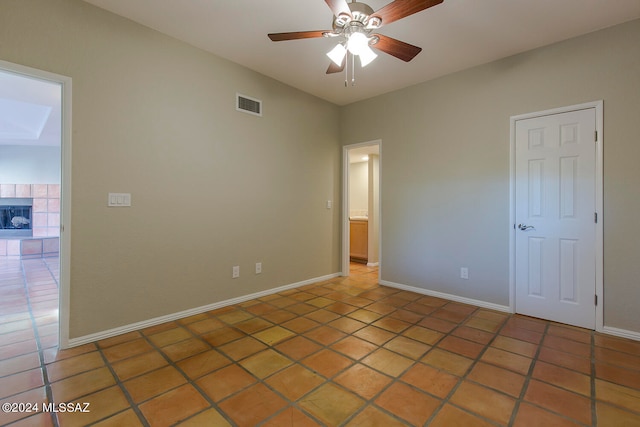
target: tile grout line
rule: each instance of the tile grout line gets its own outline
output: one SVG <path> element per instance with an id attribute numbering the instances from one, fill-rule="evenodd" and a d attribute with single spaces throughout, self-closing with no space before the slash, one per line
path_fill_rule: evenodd
<path id="1" fill-rule="evenodd" d="M 149 423 L 146 420 L 133 400 L 133 399 L 124 385 L 120 380 L 111 364 L 108 360 L 102 349 L 96 343 L 96 348 L 104 362 L 106 367 L 108 368 L 116 383 L 116 384 L 122 392 L 129 403 L 129 407 L 117 412 L 110 414 L 105 417 L 95 421 L 92 424 L 98 423 L 117 415 L 125 412 L 129 409 L 132 409 L 144 427 L 150 427 Z M 84 396 L 87 396 L 103 390 L 113 387 L 113 384 L 100 390 L 93 391 Z"/>
<path id="2" fill-rule="evenodd" d="M 376 408 L 378 408 L 396 419 L 404 423 L 406 421 L 395 414 L 390 412 L 384 408 L 377 405 L 376 406 L 374 401 L 381 396 L 384 392 L 395 384 L 399 382 L 408 387 L 421 393 L 426 394 L 434 398 L 443 402 L 440 407 L 446 402 L 441 398 L 430 393 L 400 379 L 400 377 L 417 365 L 422 362 L 418 359 L 413 359 L 409 358 L 412 362 L 403 372 L 396 376 L 393 376 L 391 381 L 376 394 L 372 398 L 363 400 L 368 403 L 362 407 L 346 419 L 343 423 L 347 423 L 352 420 L 369 405 L 374 404 Z M 420 298 L 407 299 L 405 304 L 394 306 L 394 310 L 369 323 L 361 322 L 367 324 L 358 330 L 364 329 L 363 328 L 369 326 L 377 327 L 372 324 L 384 318 L 389 317 L 394 313 L 412 303 L 417 301 Z M 427 317 L 430 316 L 427 314 L 417 313 L 410 310 L 411 309 L 406 309 L 422 317 L 418 320 L 411 322 L 406 321 L 392 317 L 390 318 L 403 321 L 410 325 L 399 332 L 394 332 L 383 329 L 388 332 L 393 333 L 396 337 L 403 336 L 402 333 L 411 327 L 416 326 Z M 424 353 L 421 357 L 423 357 L 431 351 L 440 342 L 453 333 L 461 324 L 457 324 L 459 325 L 445 334 L 432 344 L 427 344 L 420 341 L 416 341 L 432 347 Z M 357 320 L 348 316 L 348 314 L 341 314 L 335 313 L 339 315 L 338 319 L 334 319 L 326 322 L 309 330 L 313 330 L 321 326 L 333 327 L 328 324 L 341 318 L 345 318 L 353 320 Z M 325 382 L 330 382 L 334 383 L 333 378 L 337 377 L 341 373 L 346 371 L 356 364 L 361 364 L 361 360 L 352 359 L 356 361 L 348 367 L 328 378 Z M 371 343 L 375 345 L 380 349 L 385 349 L 403 357 L 408 357 L 391 349 L 388 349 L 383 345 L 393 340 L 393 337 L 379 345 L 374 343 Z M 444 309 L 450 302 L 449 300 L 448 302 L 438 307 L 429 313 L 432 313 L 440 309 Z M 359 309 L 363 309 L 379 301 L 373 300 L 370 303 L 356 308 Z M 386 373 L 379 371 L 374 367 L 368 365 L 364 365 L 385 376 L 389 377 Z M 463 320 L 464 321 L 473 315 L 479 309 L 475 309 L 467 315 Z M 385 294 L 385 298 L 402 292 L 400 291 Z M 323 347 L 328 350 L 333 351 L 328 345 L 324 345 Z M 433 412 L 432 417 L 436 415 L 439 409 L 439 408 Z M 352 336 L 357 330 L 347 334 L 347 336 Z M 344 337 L 335 342 L 339 342 L 347 337 Z M 339 383 L 335 385 L 343 388 Z M 485 348 L 490 344 L 484 344 Z M 375 353 L 375 350 L 367 354 Z M 305 395 L 311 393 L 311 390 L 305 394 Z M 346 389 L 349 393 L 353 391 Z M 322 307 L 317 310 L 325 309 Z M 363 396 L 358 395 L 361 399 Z M 459 338 L 464 340 L 464 338 L 458 337 Z M 320 385 L 316 388 L 322 387 Z M 496 334 L 494 333 L 494 339 Z M 471 367 L 467 369 L 471 370 Z M 364 291 L 360 293 L 367 292 Z M 363 356 L 364 359 L 366 356 Z M 337 329 L 342 332 L 341 330 Z"/>
<path id="3" fill-rule="evenodd" d="M 280 414 L 287 410 L 287 408 L 292 407 L 313 419 L 322 425 L 322 421 L 318 419 L 315 415 L 309 412 L 299 405 L 298 400 L 318 390 L 327 384 L 334 384 L 333 378 L 350 368 L 353 364 L 330 377 L 326 377 L 312 368 L 307 366 L 302 363 L 302 360 L 320 352 L 324 350 L 334 351 L 328 346 L 342 340 L 353 334 L 348 334 L 344 337 L 327 345 L 324 344 L 304 336 L 304 334 L 324 326 L 328 327 L 340 332 L 344 332 L 329 325 L 329 323 L 341 318 L 345 318 L 346 316 L 333 312 L 340 317 L 321 323 L 299 333 L 281 325 L 283 324 L 276 325 L 284 328 L 294 333 L 296 337 L 302 337 L 311 341 L 320 346 L 317 350 L 310 354 L 304 356 L 303 359 L 294 360 L 288 355 L 276 348 L 277 345 L 293 339 L 295 337 L 288 337 L 285 339 L 272 344 L 267 344 L 268 348 L 269 348 L 293 362 L 291 365 L 276 371 L 270 374 L 263 379 L 258 378 L 259 382 L 285 400 L 288 404 L 280 410 L 272 414 L 265 419 L 260 421 L 258 425 L 262 425 L 270 420 L 275 418 Z M 269 384 L 264 380 L 287 369 L 293 365 L 298 365 L 321 377 L 323 381 L 315 387 L 309 390 L 298 399 L 294 401 L 291 400 Z M 286 308 L 323 296 L 316 295 L 315 298 L 311 298 L 305 301 L 298 301 L 290 306 L 280 307 L 268 303 L 268 301 L 260 301 L 274 307 L 278 310 L 284 310 L 297 315 L 292 320 L 302 317 L 306 317 L 306 315 L 323 310 L 327 307 L 316 307 L 316 309 L 301 315 L 294 313 Z M 245 360 L 261 352 L 258 352 L 233 362 L 239 365 L 240 360 Z M 233 395 L 225 397 L 225 400 L 232 397 Z M 242 307 L 243 311 L 247 311 L 245 307 Z M 288 295 L 277 294 L 285 297 Z M 247 371 L 247 372 L 255 377 L 251 372 Z M 336 384 L 338 386 L 342 388 L 342 385 Z M 252 336 L 254 334 L 248 334 L 248 336 Z M 323 287 L 327 285 L 319 285 Z M 354 363 L 358 363 L 357 359 Z M 246 388 L 252 387 L 251 385 Z"/>
<path id="4" fill-rule="evenodd" d="M 449 404 L 467 413 L 480 418 L 485 421 L 495 425 L 500 425 L 499 423 L 483 416 L 472 412 L 471 411 L 452 402 L 449 401 L 465 380 L 478 384 L 476 381 L 466 379 L 468 376 L 489 348 L 499 335 L 501 331 L 505 328 L 512 315 L 510 314 L 502 320 L 502 324 L 499 329 L 494 332 L 492 332 L 493 336 L 490 341 L 485 344 L 481 352 L 474 358 L 472 363 L 458 380 L 456 384 L 445 397 L 441 405 L 435 413 L 427 421 L 423 426 L 427 426 L 432 422 L 435 417 L 446 404 Z M 456 330 L 462 326 L 464 326 L 464 323 L 460 323 L 455 328 L 445 335 L 445 337 L 449 336 Z M 471 313 L 464 319 L 465 321 L 480 309 L 478 308 Z M 494 390 L 497 392 L 506 396 L 512 397 L 499 390 Z M 484 387 L 486 385 L 479 384 Z M 515 412 L 515 406 L 513 411 Z"/>
<path id="5" fill-rule="evenodd" d="M 162 350 L 162 348 L 155 345 L 146 334 L 142 333 L 147 339 L 150 344 L 163 356 L 170 366 L 174 367 L 188 382 L 187 383 L 194 387 L 203 398 L 208 402 L 210 406 L 199 411 L 182 420 L 178 421 L 179 424 L 191 418 L 195 417 L 212 408 L 213 408 L 226 420 L 233 425 L 235 425 L 235 423 L 201 387 L 197 384 L 196 380 L 192 380 L 188 374 L 176 364 L 180 361 L 175 362 L 168 357 Z M 214 350 L 221 355 L 231 361 L 231 364 L 238 364 L 235 361 L 219 350 L 213 345 L 208 342 L 189 328 L 187 324 L 181 324 L 176 321 L 177 326 L 186 330 L 192 337 L 206 342 L 210 347 L 210 349 L 189 356 L 179 360 L 185 360 L 191 357 L 196 356 L 210 350 Z M 207 317 L 212 318 L 207 312 Z M 239 392 L 247 388 L 236 391 Z M 177 342 L 169 345 L 177 344 Z M 147 400 L 155 398 L 155 396 Z M 201 377 L 207 376 L 206 374 Z M 181 385 L 175 388 L 183 386 Z"/>
<path id="6" fill-rule="evenodd" d="M 25 292 L 27 299 L 27 307 L 36 343 L 40 365 L 39 367 L 42 374 L 45 391 L 47 400 L 51 403 L 55 403 L 53 399 L 53 394 L 50 381 L 49 380 L 44 357 L 44 350 L 42 346 L 38 329 L 31 302 L 31 296 L 29 290 L 29 285 L 24 262 L 20 262 L 21 270 Z M 59 423 L 57 417 L 53 411 L 49 415 L 54 427 L 59 427 Z"/>
<path id="7" fill-rule="evenodd" d="M 292 331 L 296 336 L 300 336 L 306 339 L 309 339 L 320 346 L 320 348 L 314 352 L 306 356 L 302 359 L 294 361 L 293 363 L 311 371 L 320 376 L 323 380 L 323 382 L 317 386 L 307 391 L 301 398 L 310 394 L 327 384 L 332 384 L 352 394 L 352 391 L 345 388 L 341 385 L 336 383 L 333 379 L 345 372 L 353 366 L 361 363 L 360 360 L 354 359 L 345 354 L 346 357 L 353 361 L 349 366 L 337 372 L 333 375 L 329 377 L 326 377 L 314 369 L 303 364 L 302 360 L 320 352 L 324 350 L 335 352 L 330 346 L 345 339 L 350 336 L 354 336 L 353 333 L 367 326 L 370 326 L 372 322 L 369 324 L 362 322 L 366 325 L 350 333 L 348 333 L 329 325 L 340 318 L 360 321 L 349 317 L 345 314 L 341 314 L 325 308 L 329 305 L 321 307 L 313 306 L 317 309 L 303 314 L 291 319 L 293 320 L 299 317 L 305 317 L 310 314 L 322 310 L 330 311 L 338 316 L 337 318 L 328 320 L 300 333 Z M 304 334 L 324 326 L 330 328 L 339 332 L 346 333 L 345 337 L 343 337 L 333 342 L 326 344 L 319 342 L 305 336 Z M 262 379 L 259 379 L 264 385 L 291 403 L 276 413 L 272 414 L 264 420 L 259 423 L 262 424 L 275 417 L 279 414 L 285 411 L 287 407 L 293 407 L 299 410 L 306 415 L 311 416 L 311 418 L 321 423 L 315 416 L 303 408 L 300 407 L 297 401 L 291 401 L 277 390 L 272 387 Z M 370 404 L 372 404 L 374 399 L 380 395 L 385 390 L 395 382 L 393 380 L 377 394 L 369 400 L 363 399 L 363 402 L 368 402 L 358 410 L 345 419 L 341 425 L 347 423 L 354 418 Z M 363 306 L 351 306 L 355 308 L 352 312 L 366 307 L 376 302 L 370 299 L 370 303 Z M 291 360 L 288 355 L 284 354 L 272 345 L 269 345 L 270 348 Z M 334 292 L 342 292 L 338 290 L 334 290 L 330 288 L 326 288 L 327 285 L 334 285 L 331 281 L 330 283 L 319 285 Z M 388 413 L 386 410 L 384 411 L 394 418 L 400 420 L 404 423 L 404 420 L 398 418 L 396 414 Z M 271 374 L 266 378 L 270 377 L 287 368 L 284 368 Z M 275 344 L 279 344 L 293 338 L 294 337 L 290 337 Z M 272 305 L 273 306 L 286 311 L 290 311 L 285 307 L 282 308 Z M 328 293 L 324 293 L 323 295 L 316 295 L 316 298 L 322 297 Z M 345 293 L 346 299 L 353 296 Z M 371 366 L 369 367 L 377 372 L 381 372 Z M 357 394 L 358 398 L 362 399 L 364 397 Z M 333 300 L 334 302 L 342 302 L 342 300 Z M 384 348 L 380 345 L 376 346 L 380 348 Z M 380 373 L 386 376 L 389 376 L 384 373 Z M 362 294 L 368 290 L 363 290 Z M 232 396 L 229 396 L 224 399 L 227 399 Z M 250 355 L 244 359 L 251 357 Z M 315 298 L 310 298 L 308 301 Z M 306 304 L 306 301 L 301 302 Z M 378 318 L 374 321 L 380 320 Z M 373 351 L 368 354 L 374 353 Z M 338 352 L 337 354 L 343 355 Z M 269 302 L 263 301 L 265 303 Z M 343 303 L 349 305 L 348 303 Z M 391 341 L 389 340 L 384 342 Z"/>
<path id="8" fill-rule="evenodd" d="M 154 352 L 163 357 L 167 364 L 177 370 L 187 382 L 168 389 L 157 395 L 152 396 L 138 403 L 134 401 L 124 383 L 127 381 L 136 379 L 154 371 L 145 372 L 122 381 L 117 375 L 114 368 L 112 368 L 112 362 L 108 361 L 105 356 L 105 361 L 109 366 L 118 384 L 125 394 L 136 414 L 145 427 L 151 426 L 139 407 L 139 406 L 154 399 L 163 394 L 188 384 L 194 387 L 210 406 L 201 410 L 178 422 L 183 422 L 204 412 L 212 407 L 218 409 L 217 405 L 178 365 L 165 354 L 161 347 L 157 346 L 150 338 L 153 334 L 146 334 L 143 330 L 137 331 L 142 339 L 150 345 Z M 176 327 L 186 330 L 192 337 L 199 338 L 186 325 L 180 324 L 175 321 L 170 323 L 174 323 Z M 115 363 L 135 357 L 139 355 L 133 355 L 133 356 L 121 359 L 114 362 Z M 217 411 L 227 419 L 226 415 L 222 410 Z M 192 355 L 184 359 L 203 353 L 208 350 Z M 209 350 L 215 350 L 219 352 L 213 345 Z M 188 339 L 183 340 L 167 345 L 173 345 Z M 149 351 L 141 354 L 150 353 Z M 161 330 L 159 333 L 165 332 Z M 157 369 L 165 368 L 163 367 Z"/>
<path id="9" fill-rule="evenodd" d="M 530 381 L 534 370 L 538 360 L 539 355 L 542 349 L 544 340 L 549 327 L 549 323 L 547 323 L 539 343 L 537 345 L 536 351 L 532 359 L 531 364 L 527 373 L 524 377 L 524 382 L 522 386 L 520 394 L 516 401 L 510 420 L 509 425 L 513 425 L 517 416 L 519 412 L 520 406 L 523 401 L 529 386 Z"/>

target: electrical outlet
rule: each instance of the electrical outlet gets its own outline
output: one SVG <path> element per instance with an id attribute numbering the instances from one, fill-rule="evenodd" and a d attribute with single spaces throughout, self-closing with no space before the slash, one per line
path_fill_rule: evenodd
<path id="1" fill-rule="evenodd" d="M 461 267 L 460 270 L 460 278 L 463 279 L 469 279 L 469 275 L 468 268 L 466 267 Z"/>
<path id="2" fill-rule="evenodd" d="M 232 271 L 232 278 L 238 278 L 240 275 L 240 267 L 238 266 L 233 266 Z"/>
<path id="3" fill-rule="evenodd" d="M 261 274 L 262 272 L 262 264 L 261 262 L 257 262 L 255 265 L 255 274 Z"/>

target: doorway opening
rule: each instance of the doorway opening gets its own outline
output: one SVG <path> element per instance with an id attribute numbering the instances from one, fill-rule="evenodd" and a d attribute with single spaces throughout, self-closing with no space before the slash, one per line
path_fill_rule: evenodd
<path id="1" fill-rule="evenodd" d="M 380 174 L 381 166 L 381 140 L 343 146 L 343 217 L 342 266 L 343 276 L 349 276 L 350 272 L 355 267 L 363 267 L 369 269 L 379 277 L 380 269 L 381 240 L 380 236 L 381 224 Z"/>
<path id="2" fill-rule="evenodd" d="M 4 330 L 10 331 L 9 345 L 20 349 L 20 337 L 33 335 L 41 358 L 46 354 L 68 346 L 68 271 L 70 184 L 70 118 L 71 82 L 69 78 L 0 60 L 0 205 L 4 206 L 3 213 L 5 220 L 0 231 L 0 293 L 2 300 L 0 307 L 0 320 Z"/>

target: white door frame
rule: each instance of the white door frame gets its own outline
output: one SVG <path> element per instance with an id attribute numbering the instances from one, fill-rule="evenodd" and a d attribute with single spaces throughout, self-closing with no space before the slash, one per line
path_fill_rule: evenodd
<path id="1" fill-rule="evenodd" d="M 382 184 L 382 140 L 379 139 L 370 141 L 343 146 L 342 202 L 342 276 L 349 276 L 350 264 L 349 248 L 350 244 L 349 216 L 349 150 L 360 147 L 377 145 L 379 148 L 379 172 L 378 199 L 380 207 L 382 206 L 381 190 Z M 378 260 L 379 264 L 378 275 L 381 276 L 382 266 L 382 209 L 380 208 L 378 223 L 378 237 L 379 249 Z"/>
<path id="2" fill-rule="evenodd" d="M 62 111 L 61 136 L 61 199 L 60 214 L 61 219 L 60 242 L 60 251 L 59 258 L 60 262 L 59 285 L 59 347 L 63 349 L 68 347 L 69 343 L 70 269 L 71 227 L 71 171 L 72 99 L 72 79 L 69 77 L 21 65 L 0 60 L 0 70 L 34 79 L 37 79 L 60 84 L 62 97 L 61 102 Z"/>
<path id="3" fill-rule="evenodd" d="M 603 100 L 592 102 L 514 116 L 510 117 L 510 220 L 509 225 L 510 229 L 509 250 L 510 255 L 509 264 L 509 301 L 511 313 L 516 311 L 515 297 L 516 288 L 515 273 L 515 243 L 516 235 L 515 224 L 516 220 L 515 215 L 515 130 L 517 121 L 527 119 L 587 109 L 595 109 L 597 138 L 596 143 L 595 195 L 596 211 L 598 218 L 596 225 L 596 241 L 595 278 L 597 303 L 596 308 L 596 331 L 603 332 L 603 308 L 604 304 L 603 285 L 603 156 Z"/>

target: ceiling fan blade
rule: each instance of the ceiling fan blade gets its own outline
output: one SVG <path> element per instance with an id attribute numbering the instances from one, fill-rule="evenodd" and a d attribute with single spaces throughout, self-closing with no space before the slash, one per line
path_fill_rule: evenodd
<path id="1" fill-rule="evenodd" d="M 320 31 L 309 31 L 293 32 L 275 33 L 271 33 L 267 36 L 273 41 L 282 41 L 302 39 L 324 37 L 322 35 L 331 31 L 325 30 Z"/>
<path id="2" fill-rule="evenodd" d="M 346 61 L 346 57 L 343 61 L 341 66 L 336 65 L 334 62 L 331 62 L 326 72 L 326 74 L 329 74 L 338 73 L 344 70 L 345 65 Z"/>
<path id="3" fill-rule="evenodd" d="M 381 21 L 381 25 L 387 25 L 393 22 L 411 15 L 431 7 L 439 4 L 443 2 L 443 0 L 395 0 L 373 13 L 372 17 L 378 17 Z"/>
<path id="4" fill-rule="evenodd" d="M 346 0 L 325 0 L 325 1 L 335 16 L 337 17 L 341 15 L 345 15 L 351 16 L 351 11 Z"/>
<path id="5" fill-rule="evenodd" d="M 406 62 L 411 61 L 415 56 L 421 52 L 422 48 L 406 43 L 390 37 L 379 34 L 375 34 L 379 39 L 379 41 L 371 46 Z"/>

